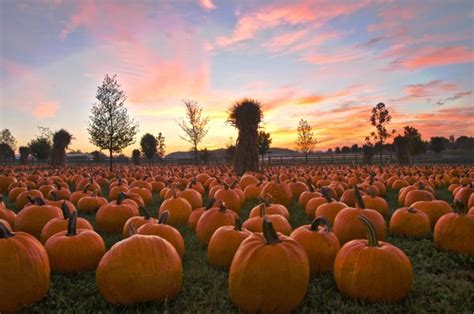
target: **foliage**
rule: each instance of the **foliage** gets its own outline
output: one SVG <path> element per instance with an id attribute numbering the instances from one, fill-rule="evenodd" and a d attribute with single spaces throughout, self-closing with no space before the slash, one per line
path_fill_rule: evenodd
<path id="1" fill-rule="evenodd" d="M 197 165 L 198 157 L 198 145 L 208 133 L 208 129 L 209 117 L 202 117 L 202 108 L 198 101 L 190 100 L 183 100 L 186 108 L 186 119 L 181 118 L 178 124 L 185 134 L 184 136 L 179 135 L 181 138 L 191 144 L 193 148 L 195 158 L 195 162 Z"/>
<path id="2" fill-rule="evenodd" d="M 208 164 L 210 159 L 212 155 L 212 153 L 206 148 L 205 148 L 200 151 L 200 158 L 203 162 L 204 164 Z"/>
<path id="3" fill-rule="evenodd" d="M 226 146 L 225 159 L 228 161 L 226 162 L 232 163 L 234 162 L 236 151 L 236 146 L 231 143 L 228 143 Z"/>
<path id="4" fill-rule="evenodd" d="M 271 142 L 272 144 L 272 139 L 270 133 L 268 132 L 263 131 L 259 131 L 258 133 L 258 137 L 257 142 L 259 154 L 262 155 L 262 160 L 263 158 L 263 157 L 267 152 L 270 148 Z"/>
<path id="5" fill-rule="evenodd" d="M 340 154 L 341 152 L 341 151 L 340 147 L 336 147 L 334 151 L 336 154 Z"/>
<path id="6" fill-rule="evenodd" d="M 96 150 L 96 151 L 91 152 L 92 158 L 93 156 L 93 161 L 95 162 L 99 162 L 103 161 L 106 157 L 106 155 L 100 151 Z"/>
<path id="7" fill-rule="evenodd" d="M 157 139 L 152 134 L 148 133 L 147 133 L 142 136 L 140 143 L 141 149 L 141 150 L 147 159 L 151 162 L 152 162 L 153 158 L 157 152 Z"/>
<path id="8" fill-rule="evenodd" d="M 30 152 L 32 156 L 38 160 L 45 161 L 49 157 L 52 143 L 51 143 L 53 135 L 49 129 L 45 127 L 37 126 L 40 133 L 37 137 L 33 139 L 28 143 L 28 147 L 30 148 Z"/>
<path id="9" fill-rule="evenodd" d="M 165 137 L 161 134 L 163 133 L 159 132 L 157 138 L 156 136 L 157 144 L 158 155 L 162 158 L 165 156 L 166 148 L 165 141 Z"/>
<path id="10" fill-rule="evenodd" d="M 359 152 L 359 148 L 358 144 L 353 144 L 351 147 L 351 151 L 352 153 L 356 153 Z"/>
<path id="11" fill-rule="evenodd" d="M 362 146 L 363 153 L 363 164 L 369 165 L 372 164 L 373 160 L 374 150 L 373 144 L 369 143 L 368 143 Z"/>
<path id="12" fill-rule="evenodd" d="M 88 129 L 91 143 L 103 150 L 107 149 L 109 151 L 110 165 L 110 170 L 112 170 L 112 154 L 121 152 L 126 147 L 134 143 L 134 138 L 138 131 L 138 125 L 133 119 L 129 117 L 127 109 L 125 106 L 126 96 L 125 92 L 121 89 L 115 75 L 110 77 L 106 74 L 101 86 L 98 86 L 96 97 L 98 101 L 93 105 L 88 123 Z"/>
<path id="13" fill-rule="evenodd" d="M 74 137 L 68 131 L 61 129 L 53 134 L 53 142 L 51 152 L 51 164 L 54 166 L 65 166 L 66 150 Z"/>
<path id="14" fill-rule="evenodd" d="M 306 162 L 307 164 L 309 154 L 312 153 L 316 145 L 317 141 L 313 134 L 311 126 L 308 124 L 307 120 L 301 119 L 298 126 L 297 131 L 297 138 L 295 142 L 296 149 L 304 154 L 306 158 Z"/>
<path id="15" fill-rule="evenodd" d="M 141 153 L 139 149 L 134 149 L 132 152 L 132 160 L 134 165 L 139 165 L 140 163 L 140 157 Z"/>
<path id="16" fill-rule="evenodd" d="M 10 130 L 5 128 L 0 133 L 0 144 L 7 144 L 14 152 L 16 149 L 16 144 L 17 142 L 15 138 L 11 133 Z"/>
<path id="17" fill-rule="evenodd" d="M 454 143 L 456 148 L 462 150 L 473 150 L 474 148 L 474 137 L 462 136 L 461 136 L 457 138 Z"/>
<path id="18" fill-rule="evenodd" d="M 366 142 L 369 143 L 371 138 L 377 143 L 379 144 L 380 163 L 382 164 L 383 145 L 387 139 L 391 137 L 395 133 L 395 129 L 388 133 L 386 126 L 390 123 L 392 118 L 389 112 L 384 103 L 379 103 L 372 108 L 370 120 L 372 126 L 374 126 L 376 130 L 370 133 L 370 135 L 366 137 Z"/>
<path id="19" fill-rule="evenodd" d="M 442 137 L 432 137 L 430 140 L 430 142 L 431 150 L 436 153 L 439 153 L 445 150 L 444 142 Z"/>
<path id="20" fill-rule="evenodd" d="M 4 162 L 8 161 L 10 159 L 14 159 L 15 155 L 14 150 L 6 143 L 0 143 L 0 160 Z"/>
<path id="21" fill-rule="evenodd" d="M 351 152 L 351 148 L 347 146 L 343 146 L 341 150 L 342 155 L 343 154 L 346 154 Z"/>
<path id="22" fill-rule="evenodd" d="M 412 157 L 412 161 L 414 160 L 414 156 L 417 155 L 425 153 L 427 150 L 427 146 L 426 142 L 423 141 L 421 135 L 417 129 L 413 127 L 407 126 L 405 126 L 404 131 L 404 136 L 408 138 L 409 152 Z"/>
<path id="23" fill-rule="evenodd" d="M 20 164 L 22 165 L 26 165 L 28 162 L 28 158 L 30 154 L 30 148 L 26 146 L 21 146 L 20 148 L 19 146 L 20 160 Z"/>
<path id="24" fill-rule="evenodd" d="M 410 139 L 408 136 L 404 136 L 398 135 L 398 136 L 394 138 L 394 145 L 396 149 L 396 152 L 398 163 L 403 165 L 411 163 L 410 162 L 410 152 L 411 144 Z"/>
<path id="25" fill-rule="evenodd" d="M 258 127 L 263 118 L 262 106 L 260 102 L 256 100 L 248 98 L 245 98 L 236 102 L 229 111 L 228 123 L 238 129 L 239 133 L 236 144 L 236 152 L 234 162 L 234 169 L 238 175 L 241 175 L 247 171 L 258 171 L 259 167 L 258 160 L 258 148 L 257 144 L 258 140 Z"/>

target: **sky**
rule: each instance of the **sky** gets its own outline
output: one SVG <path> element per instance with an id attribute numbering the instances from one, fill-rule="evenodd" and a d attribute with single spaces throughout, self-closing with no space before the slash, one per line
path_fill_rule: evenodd
<path id="1" fill-rule="evenodd" d="M 138 146 L 142 134 L 162 132 L 166 139 L 167 151 L 188 150 L 190 145 L 179 137 L 182 133 L 175 120 L 185 116 L 183 99 L 194 99 L 203 106 L 205 115 L 210 117 L 209 132 L 199 148 L 220 148 L 237 139 L 237 131 L 225 122 L 231 105 L 244 97 L 256 98 L 263 105 L 264 119 L 262 127 L 273 135 L 273 147 L 294 148 L 298 121 L 303 118 L 312 126 L 319 150 L 356 143 L 361 144 L 372 129 L 369 120 L 371 108 L 379 102 L 385 103 L 393 117 L 391 127 L 401 133 L 405 125 L 415 126 L 427 140 L 432 136 L 474 135 L 474 1 L 417 0 L 409 1 L 357 0 L 268 1 L 196 0 L 159 1 L 131 0 L 40 0 L 32 1 L 0 0 L 0 129 L 8 128 L 18 140 L 17 146 L 26 145 L 38 132 L 37 126 L 49 127 L 52 131 L 64 128 L 76 137 L 69 148 L 90 151 L 97 149 L 89 142 L 87 123 L 97 90 L 106 74 L 115 75 L 127 95 L 126 105 L 130 115 L 141 125 L 136 142 L 123 151 L 128 154 Z"/>

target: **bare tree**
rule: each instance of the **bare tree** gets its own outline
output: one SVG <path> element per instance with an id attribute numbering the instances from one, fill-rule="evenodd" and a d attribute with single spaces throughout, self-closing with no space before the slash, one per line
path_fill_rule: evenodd
<path id="1" fill-rule="evenodd" d="M 209 117 L 202 117 L 202 108 L 200 104 L 196 101 L 192 100 L 183 100 L 186 108 L 186 118 L 181 118 L 181 120 L 177 121 L 180 128 L 184 131 L 185 135 L 180 137 L 184 140 L 191 144 L 194 152 L 195 164 L 199 163 L 198 162 L 198 145 L 208 133 L 208 129 Z"/>
<path id="2" fill-rule="evenodd" d="M 133 119 L 129 117 L 127 110 L 125 106 L 126 95 L 116 80 L 116 76 L 110 77 L 106 75 L 102 84 L 98 88 L 96 96 L 98 102 L 93 105 L 88 123 L 88 131 L 90 135 L 90 141 L 101 149 L 107 149 L 109 152 L 109 158 L 110 171 L 113 167 L 112 159 L 114 153 L 120 153 L 126 147 L 134 143 L 134 138 L 138 131 L 138 125 Z"/>
<path id="3" fill-rule="evenodd" d="M 372 113 L 370 119 L 371 124 L 376 128 L 376 131 L 371 132 L 369 136 L 366 138 L 366 142 L 369 143 L 371 138 L 373 138 L 375 142 L 379 147 L 380 164 L 382 164 L 383 145 L 387 139 L 391 137 L 395 132 L 395 130 L 390 131 L 392 132 L 387 131 L 386 125 L 390 123 L 392 118 L 389 112 L 384 103 L 379 103 L 372 108 Z"/>
<path id="4" fill-rule="evenodd" d="M 317 143 L 317 141 L 312 131 L 311 127 L 305 119 L 301 119 L 298 126 L 297 130 L 298 132 L 297 139 L 295 142 L 296 149 L 301 152 L 305 155 L 305 162 L 308 163 L 308 156 L 314 149 Z"/>

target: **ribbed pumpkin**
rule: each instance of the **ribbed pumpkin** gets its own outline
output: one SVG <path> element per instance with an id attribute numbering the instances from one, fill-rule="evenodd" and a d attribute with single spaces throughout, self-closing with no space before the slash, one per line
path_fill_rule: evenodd
<path id="1" fill-rule="evenodd" d="M 430 201 L 435 200 L 434 196 L 430 191 L 424 190 L 424 185 L 421 185 L 419 189 L 414 190 L 407 193 L 404 202 L 404 207 L 408 207 L 415 203 L 419 201 Z"/>
<path id="2" fill-rule="evenodd" d="M 160 214 L 167 210 L 169 213 L 168 223 L 173 226 L 185 225 L 187 223 L 192 210 L 191 204 L 185 199 L 177 196 L 176 191 L 174 183 L 171 188 L 172 193 L 171 197 L 163 201 L 160 207 L 159 212 Z"/>
<path id="3" fill-rule="evenodd" d="M 209 242 L 207 254 L 209 264 L 216 267 L 221 267 L 228 269 L 236 252 L 242 241 L 252 234 L 250 231 L 241 228 L 240 220 L 237 217 L 235 221 L 235 226 L 222 226 L 217 229 L 212 236 Z"/>
<path id="4" fill-rule="evenodd" d="M 295 309 L 303 299 L 308 287 L 310 272 L 308 258 L 302 246 L 292 238 L 276 233 L 271 222 L 265 218 L 263 222 L 263 233 L 254 233 L 245 239 L 238 248 L 230 267 L 228 284 L 230 296 L 233 303 L 244 312 L 281 313 L 288 313 Z"/>
<path id="5" fill-rule="evenodd" d="M 314 219 L 315 217 L 315 213 L 318 207 L 323 204 L 328 203 L 328 200 L 323 196 L 318 196 L 320 197 L 315 197 L 310 199 L 306 204 L 305 209 L 306 216 L 310 219 Z"/>
<path id="6" fill-rule="evenodd" d="M 14 203 L 15 207 L 19 210 L 20 210 L 26 205 L 30 202 L 30 199 L 39 198 L 43 199 L 43 195 L 39 190 L 33 189 L 25 191 L 24 191 L 20 193 Z"/>
<path id="7" fill-rule="evenodd" d="M 300 194 L 298 201 L 298 203 L 301 207 L 305 207 L 307 203 L 311 198 L 323 196 L 319 192 L 315 190 L 314 185 L 309 181 L 307 183 L 309 190 L 304 192 Z"/>
<path id="8" fill-rule="evenodd" d="M 382 216 L 386 216 L 388 212 L 388 206 L 387 201 L 383 198 L 379 196 L 376 195 L 374 190 L 370 186 L 367 190 L 368 195 L 366 195 L 362 196 L 364 202 L 367 207 L 375 210 L 379 212 Z"/>
<path id="9" fill-rule="evenodd" d="M 224 188 L 219 189 L 214 195 L 215 200 L 216 198 L 216 203 L 221 204 L 219 203 L 224 202 L 228 208 L 238 214 L 240 213 L 241 201 L 241 200 L 239 196 L 235 190 L 231 188 L 226 184 L 224 184 Z"/>
<path id="10" fill-rule="evenodd" d="M 259 183 L 247 185 L 244 189 L 244 195 L 246 200 L 251 200 L 256 199 L 260 195 L 262 187 L 262 182 L 257 182 Z"/>
<path id="11" fill-rule="evenodd" d="M 0 194 L 0 219 L 4 219 L 5 220 L 9 223 L 11 227 L 14 227 L 16 216 L 15 212 L 14 212 L 10 210 L 4 205 L 3 200 L 3 198 Z"/>
<path id="12" fill-rule="evenodd" d="M 365 301 L 369 303 L 385 303 L 398 302 L 406 298 L 411 290 L 413 282 L 413 270 L 409 259 L 404 252 L 389 243 L 378 241 L 375 228 L 371 221 L 364 216 L 359 215 L 357 219 L 366 227 L 368 240 L 354 240 L 344 245 L 337 254 L 334 265 L 334 277 L 338 290 L 343 294 L 353 299 Z"/>
<path id="13" fill-rule="evenodd" d="M 111 233 L 121 233 L 124 225 L 128 219 L 134 216 L 138 216 L 139 214 L 138 208 L 128 204 L 122 203 L 125 197 L 125 196 L 122 192 L 117 199 L 116 204 L 112 203 L 106 204 L 100 207 L 96 214 L 96 219 L 97 229 L 104 232 Z"/>
<path id="14" fill-rule="evenodd" d="M 277 214 L 270 214 L 270 215 L 266 213 L 266 208 L 264 204 L 260 204 L 259 216 L 253 217 L 248 219 L 243 223 L 243 227 L 248 230 L 252 232 L 263 232 L 262 228 L 263 224 L 263 221 L 265 218 L 272 222 L 273 226 L 276 231 L 288 236 L 292 233 L 292 228 L 288 221 L 284 216 Z"/>
<path id="15" fill-rule="evenodd" d="M 51 236 L 44 245 L 48 255 L 52 271 L 59 272 L 70 273 L 91 271 L 95 270 L 100 260 L 105 253 L 105 244 L 102 238 L 95 231 L 88 229 L 77 229 L 77 212 L 73 212 L 68 219 L 67 231 L 61 231 Z"/>
<path id="16" fill-rule="evenodd" d="M 304 182 L 298 181 L 297 182 L 296 178 L 292 178 L 294 179 L 289 183 L 288 182 L 288 186 L 291 192 L 293 200 L 294 199 L 299 200 L 300 195 L 304 192 L 309 190 L 308 189 L 307 185 Z"/>
<path id="17" fill-rule="evenodd" d="M 327 202 L 322 204 L 318 206 L 315 212 L 315 216 L 322 216 L 324 217 L 329 221 L 332 226 L 334 223 L 335 218 L 339 212 L 343 209 L 349 207 L 344 203 L 335 201 L 331 196 L 327 193 L 325 187 L 321 190 L 323 191 L 323 195 Z"/>
<path id="18" fill-rule="evenodd" d="M 284 216 L 288 221 L 290 217 L 290 214 L 288 210 L 284 205 L 280 204 L 273 204 L 271 203 L 267 200 L 263 200 L 263 203 L 256 206 L 252 208 L 249 214 L 249 218 L 261 216 L 260 215 L 261 206 L 264 205 L 265 207 L 265 213 L 270 215 L 274 214 L 278 214 Z"/>
<path id="19" fill-rule="evenodd" d="M 187 200 L 190 204 L 193 210 L 197 208 L 199 208 L 203 206 L 203 201 L 202 196 L 198 191 L 194 189 L 189 187 L 190 186 L 192 182 L 191 182 L 185 190 L 179 193 L 179 197 L 181 197 Z"/>
<path id="20" fill-rule="evenodd" d="M 35 204 L 26 207 L 21 210 L 18 214 L 15 220 L 14 229 L 16 231 L 22 231 L 30 234 L 39 239 L 43 228 L 49 221 L 55 218 L 62 218 L 62 210 L 54 206 L 46 205 L 42 198 L 37 197 L 33 200 Z"/>
<path id="21" fill-rule="evenodd" d="M 153 301 L 163 302 L 173 300 L 182 288 L 183 271 L 180 257 L 173 246 L 166 240 L 158 236 L 133 234 L 132 236 L 117 243 L 106 253 L 100 261 L 96 271 L 96 280 L 99 291 L 106 301 L 113 304 L 121 304 L 125 305 Z"/>
<path id="22" fill-rule="evenodd" d="M 58 218 L 54 218 L 48 221 L 42 229 L 40 237 L 40 241 L 44 244 L 50 237 L 59 232 L 67 230 L 68 222 L 71 212 L 67 206 L 65 201 L 63 201 L 63 206 L 62 204 L 61 209 L 63 216 Z M 85 229 L 94 230 L 91 224 L 86 219 L 82 218 L 78 218 L 76 223 L 79 229 Z"/>
<path id="23" fill-rule="evenodd" d="M 279 175 L 276 176 L 276 181 L 271 181 L 265 184 L 261 192 L 260 197 L 264 198 L 270 195 L 273 202 L 277 204 L 281 204 L 288 208 L 291 204 L 292 198 L 292 194 L 287 184 L 280 181 Z"/>
<path id="24" fill-rule="evenodd" d="M 455 204 L 459 213 L 448 213 L 442 216 L 437 222 L 434 229 L 434 239 L 435 245 L 438 249 L 450 251 L 464 255 L 470 256 L 474 256 L 474 215 L 467 214 L 467 209 L 463 203 L 457 200 Z"/>
<path id="25" fill-rule="evenodd" d="M 124 239 L 130 236 L 129 232 L 130 230 L 130 224 L 133 224 L 137 230 L 144 224 L 157 222 L 157 220 L 153 218 L 151 218 L 147 210 L 143 207 L 139 207 L 139 212 L 143 215 L 141 216 L 135 216 L 128 219 L 124 225 L 122 233 Z"/>
<path id="26" fill-rule="evenodd" d="M 433 229 L 435 225 L 439 218 L 448 213 L 454 212 L 449 204 L 445 201 L 441 200 L 434 200 L 430 201 L 420 201 L 414 203 L 410 206 L 424 212 L 430 218 L 431 226 Z"/>
<path id="27" fill-rule="evenodd" d="M 97 196 L 95 192 L 91 195 L 81 197 L 77 203 L 77 210 L 80 212 L 88 213 L 97 211 L 100 207 L 108 203 L 106 198 L 99 196 Z"/>
<path id="28" fill-rule="evenodd" d="M 424 212 L 413 207 L 404 207 L 396 210 L 393 214 L 390 220 L 389 229 L 392 234 L 406 237 L 411 238 L 424 238 L 430 233 L 431 229 L 431 225 L 429 217 Z"/>
<path id="29" fill-rule="evenodd" d="M 235 220 L 238 216 L 233 210 L 227 209 L 225 204 L 221 203 L 220 207 L 214 207 L 207 210 L 202 214 L 196 226 L 196 237 L 199 242 L 204 245 L 208 245 L 210 239 L 213 234 L 219 227 L 229 225 L 234 226 Z"/>
<path id="30" fill-rule="evenodd" d="M 377 237 L 382 240 L 386 239 L 387 230 L 383 216 L 378 212 L 372 209 L 366 209 L 361 195 L 357 186 L 354 186 L 354 194 L 358 208 L 351 208 L 351 207 L 342 209 L 336 216 L 333 229 L 341 244 L 344 244 L 355 239 L 366 239 L 367 233 L 363 223 L 357 218 L 360 214 L 366 217 L 374 224 L 377 233 Z"/>
<path id="31" fill-rule="evenodd" d="M 183 238 L 179 231 L 175 228 L 171 226 L 166 224 L 169 216 L 169 212 L 165 210 L 161 215 L 158 221 L 155 220 L 154 222 L 145 224 L 141 226 L 137 229 L 137 234 L 148 235 L 154 235 L 159 236 L 164 239 L 171 243 L 176 250 L 181 259 L 183 259 L 185 250 L 185 243 Z"/>
<path id="32" fill-rule="evenodd" d="M 1 263 L 0 272 L 0 312 L 15 312 L 42 299 L 47 294 L 50 283 L 50 266 L 48 257 L 46 251 L 38 240 L 29 234 L 22 232 L 12 233 L 0 222 L 0 259 Z"/>
<path id="33" fill-rule="evenodd" d="M 210 199 L 207 204 L 206 207 L 201 207 L 193 210 L 188 219 L 187 226 L 193 231 L 195 231 L 197 223 L 199 220 L 199 219 L 204 212 L 212 207 L 215 202 L 215 199 Z"/>
<path id="34" fill-rule="evenodd" d="M 297 228 L 289 236 L 302 245 L 308 256 L 311 274 L 322 273 L 332 271 L 335 258 L 340 248 L 340 244 L 335 234 L 331 230 L 331 224 L 327 219 L 321 216 L 317 216 L 310 225 L 304 225 Z"/>
<path id="35" fill-rule="evenodd" d="M 474 189 L 471 184 L 470 186 L 464 186 L 457 191 L 454 196 L 454 201 L 462 202 L 466 208 L 468 205 L 469 200 L 470 196 L 474 193 Z"/>

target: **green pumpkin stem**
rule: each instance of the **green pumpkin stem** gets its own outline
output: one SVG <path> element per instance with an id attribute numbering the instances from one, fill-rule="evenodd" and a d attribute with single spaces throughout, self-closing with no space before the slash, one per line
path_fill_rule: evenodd
<path id="1" fill-rule="evenodd" d="M 260 217 L 264 217 L 266 213 L 266 205 L 267 204 L 263 203 L 259 205 L 259 215 Z"/>
<path id="2" fill-rule="evenodd" d="M 223 213 L 226 211 L 226 207 L 225 202 L 222 201 L 220 205 L 219 210 L 222 214 Z"/>
<path id="3" fill-rule="evenodd" d="M 318 231 L 318 227 L 322 225 L 323 226 L 324 226 L 327 232 L 330 232 L 332 228 L 331 225 L 331 223 L 323 216 L 317 216 L 312 222 L 310 226 L 310 230 L 313 231 Z"/>
<path id="4" fill-rule="evenodd" d="M 264 218 L 263 221 L 263 234 L 267 245 L 268 244 L 276 244 L 281 242 L 273 226 L 273 224 L 268 218 Z"/>
<path id="5" fill-rule="evenodd" d="M 150 216 L 148 212 L 144 207 L 140 206 L 139 209 L 139 210 L 142 214 L 144 216 L 145 220 L 149 220 L 150 218 Z"/>
<path id="6" fill-rule="evenodd" d="M 213 207 L 213 206 L 216 201 L 216 199 L 215 198 L 211 198 L 206 205 L 205 210 L 207 210 Z"/>
<path id="7" fill-rule="evenodd" d="M 52 200 L 55 201 L 59 200 L 58 199 L 58 196 L 56 192 L 57 191 L 52 190 L 54 191 L 51 191 Z"/>
<path id="8" fill-rule="evenodd" d="M 242 229 L 242 223 L 239 217 L 235 217 L 235 225 L 234 230 L 239 231 L 243 230 Z"/>
<path id="9" fill-rule="evenodd" d="M 160 216 L 158 222 L 160 224 L 166 224 L 169 216 L 169 211 L 167 210 L 163 212 Z"/>
<path id="10" fill-rule="evenodd" d="M 34 199 L 36 204 L 40 205 L 41 206 L 47 205 L 46 204 L 42 198 L 40 197 L 35 197 Z"/>
<path id="11" fill-rule="evenodd" d="M 87 193 L 88 191 L 89 186 L 90 188 L 90 184 L 86 184 L 84 188 L 83 189 L 83 193 Z"/>
<path id="12" fill-rule="evenodd" d="M 127 197 L 125 193 L 121 192 L 120 192 L 117 198 L 116 203 L 117 205 L 121 205 L 122 201 Z"/>
<path id="13" fill-rule="evenodd" d="M 355 187 L 354 185 L 354 189 L 355 199 L 356 203 L 359 208 L 364 209 L 366 208 L 361 194 L 360 191 L 359 187 L 356 185 Z"/>
<path id="14" fill-rule="evenodd" d="M 61 204 L 61 208 L 63 215 L 64 219 L 68 219 L 69 218 L 71 214 L 69 209 L 66 203 L 66 201 L 63 201 Z"/>
<path id="15" fill-rule="evenodd" d="M 329 193 L 329 189 L 325 187 L 322 187 L 321 190 L 321 192 L 323 196 L 326 200 L 329 203 L 333 202 L 333 200 Z"/>
<path id="16" fill-rule="evenodd" d="M 417 212 L 416 208 L 412 207 L 409 207 L 407 211 L 412 214 L 416 214 Z"/>
<path id="17" fill-rule="evenodd" d="M 458 200 L 455 200 L 454 203 L 454 207 L 456 208 L 459 215 L 463 215 L 467 214 L 468 210 L 468 209 L 464 204 L 464 203 Z"/>
<path id="18" fill-rule="evenodd" d="M 368 238 L 368 246 L 373 247 L 378 247 L 379 245 L 376 234 L 375 228 L 372 222 L 366 217 L 362 215 L 360 215 L 356 218 L 362 223 L 363 223 L 366 229 Z"/>
<path id="19" fill-rule="evenodd" d="M 69 217 L 68 219 L 68 223 L 67 236 L 73 236 L 77 235 L 76 222 L 77 224 L 77 211 L 74 211 Z"/>
<path id="20" fill-rule="evenodd" d="M 0 239 L 9 238 L 14 236 L 2 222 L 0 222 Z"/>

